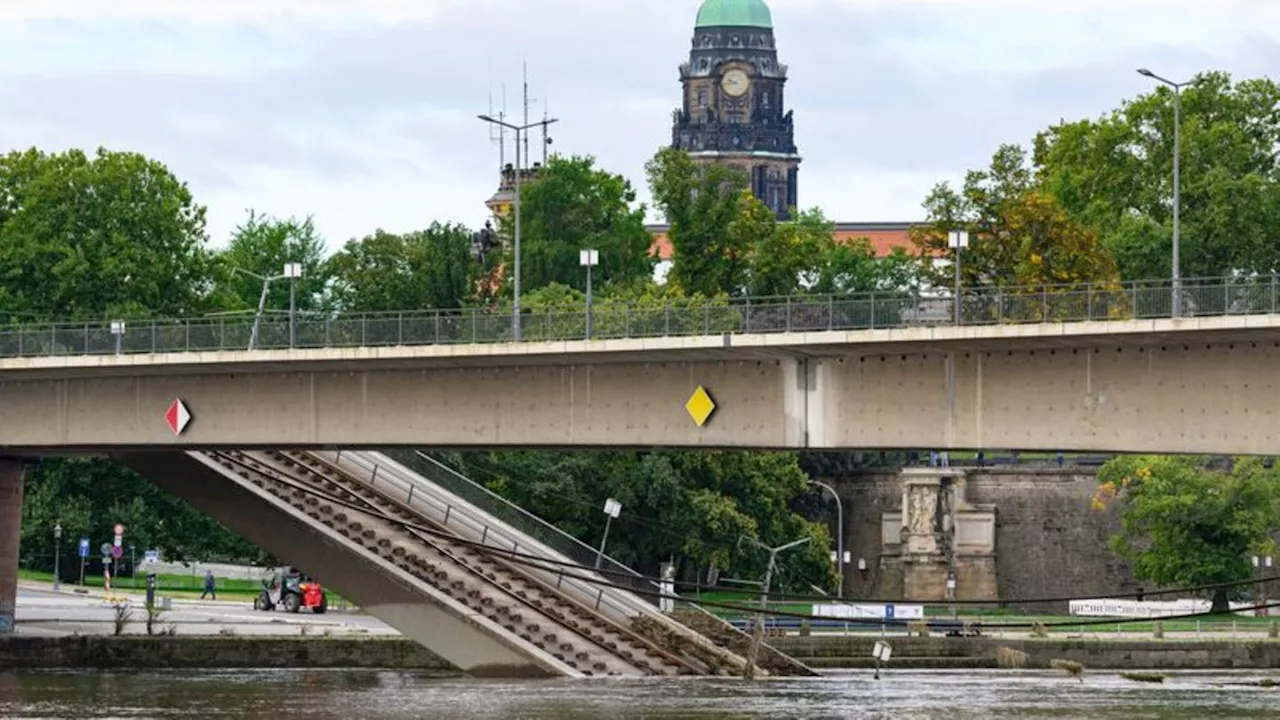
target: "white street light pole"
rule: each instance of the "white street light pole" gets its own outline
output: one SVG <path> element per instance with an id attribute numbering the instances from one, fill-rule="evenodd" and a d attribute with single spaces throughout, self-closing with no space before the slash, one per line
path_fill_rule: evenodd
<path id="1" fill-rule="evenodd" d="M 521 297 L 521 252 L 520 248 L 521 236 L 521 138 L 526 131 L 539 126 L 546 127 L 558 121 L 558 119 L 545 119 L 541 121 L 524 125 L 517 125 L 486 115 L 478 115 L 479 119 L 514 131 L 516 138 L 516 158 L 514 186 L 514 251 L 513 286 L 514 296 L 513 319 L 513 339 L 519 341 L 521 337 L 520 319 Z"/>
<path id="2" fill-rule="evenodd" d="M 62 533 L 62 528 L 59 522 L 55 524 L 53 532 L 55 543 L 53 592 L 56 593 L 60 592 L 60 544 Z"/>
<path id="3" fill-rule="evenodd" d="M 580 265 L 586 267 L 587 271 L 586 294 L 586 339 L 591 339 L 593 325 L 592 302 L 593 298 L 592 293 L 592 268 L 598 264 L 598 251 L 591 249 L 580 251 Z"/>
<path id="4" fill-rule="evenodd" d="M 601 544 L 597 556 L 594 568 L 599 569 L 602 563 L 602 558 L 606 545 L 610 527 L 611 520 L 619 516 L 621 508 L 620 502 L 612 498 L 606 500 L 604 511 L 606 515 L 606 524 Z"/>
<path id="5" fill-rule="evenodd" d="M 838 597 L 842 598 L 845 591 L 845 556 L 843 542 L 844 538 L 843 529 L 843 512 L 841 499 L 838 494 L 831 486 L 816 480 L 810 480 L 811 484 L 821 487 L 831 494 L 837 506 L 837 564 L 840 583 Z"/>
<path id="6" fill-rule="evenodd" d="M 288 263 L 284 265 L 283 276 L 290 279 L 290 291 L 289 342 L 290 348 L 294 348 L 296 343 L 296 285 L 297 279 L 302 277 L 302 265 L 299 263 Z"/>
<path id="7" fill-rule="evenodd" d="M 1173 165 L 1173 212 L 1172 265 L 1172 317 L 1181 317 L 1181 299 L 1180 244 L 1180 171 L 1181 137 L 1180 129 L 1181 121 L 1180 98 L 1182 88 L 1190 85 L 1194 81 L 1175 82 L 1160 76 L 1148 69 L 1142 67 L 1137 73 L 1174 88 L 1174 142 Z"/>
<path id="8" fill-rule="evenodd" d="M 962 286 L 961 273 L 961 251 L 969 246 L 969 233 L 965 231 L 950 231 L 948 235 L 948 244 L 954 251 L 955 284 L 954 289 L 954 305 L 955 323 L 958 327 L 963 321 L 961 295 Z"/>

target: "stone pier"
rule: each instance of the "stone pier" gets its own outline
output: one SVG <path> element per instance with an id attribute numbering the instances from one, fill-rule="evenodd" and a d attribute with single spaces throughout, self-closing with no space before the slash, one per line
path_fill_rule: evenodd
<path id="1" fill-rule="evenodd" d="M 13 458 L 0 458 L 0 634 L 13 633 L 16 603 L 19 551 L 23 501 L 23 483 L 24 461 Z"/>

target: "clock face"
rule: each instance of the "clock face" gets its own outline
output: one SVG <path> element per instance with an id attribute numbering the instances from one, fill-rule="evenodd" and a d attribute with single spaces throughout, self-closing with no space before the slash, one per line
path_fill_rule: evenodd
<path id="1" fill-rule="evenodd" d="M 746 73 L 740 69 L 732 69 L 725 73 L 722 79 L 721 86 L 724 91 L 729 95 L 735 97 L 739 97 L 745 94 L 749 88 L 750 80 Z"/>

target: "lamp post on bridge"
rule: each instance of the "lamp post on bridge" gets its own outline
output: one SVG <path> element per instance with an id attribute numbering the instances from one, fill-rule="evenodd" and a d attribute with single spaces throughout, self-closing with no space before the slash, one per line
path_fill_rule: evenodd
<path id="1" fill-rule="evenodd" d="M 955 281 L 954 288 L 954 306 L 955 324 L 958 326 L 962 324 L 962 311 L 961 292 L 962 288 L 961 271 L 961 251 L 969 246 L 969 235 L 967 231 L 960 230 L 948 232 L 948 243 L 954 252 Z"/>
<path id="2" fill-rule="evenodd" d="M 1180 131 L 1181 119 L 1180 98 L 1182 89 L 1195 81 L 1175 82 L 1159 75 L 1146 68 L 1139 68 L 1137 73 L 1171 87 L 1174 92 L 1174 142 L 1173 165 L 1173 189 L 1172 288 L 1172 317 L 1181 317 L 1181 300 L 1180 245 L 1180 171 L 1181 137 Z"/>
<path id="3" fill-rule="evenodd" d="M 297 279 L 302 277 L 302 264 L 296 263 L 287 263 L 284 267 L 284 277 L 290 279 L 289 339 L 289 345 L 291 349 L 295 347 L 296 341 L 296 287 Z"/>
<path id="4" fill-rule="evenodd" d="M 548 119 L 523 125 L 516 125 L 488 115 L 478 115 L 479 120 L 511 130 L 515 133 L 516 159 L 514 174 L 514 246 L 513 289 L 514 293 L 513 314 L 513 339 L 519 341 L 521 337 L 521 247 L 521 179 L 522 171 L 521 140 L 525 132 L 539 126 L 544 128 L 559 121 L 556 119 Z"/>
<path id="5" fill-rule="evenodd" d="M 592 304 L 593 300 L 592 289 L 592 268 L 598 264 L 598 251 L 593 249 L 580 250 L 580 265 L 586 268 L 587 272 L 586 283 L 586 339 L 591 339 L 592 335 L 593 323 Z"/>
<path id="6" fill-rule="evenodd" d="M 233 268 L 233 272 L 239 272 L 262 281 L 262 288 L 257 309 L 252 327 L 248 350 L 253 350 L 257 348 L 260 334 L 260 327 L 271 283 L 278 280 L 291 279 L 290 302 L 290 347 L 294 346 L 294 287 L 297 278 L 302 276 L 301 263 L 287 263 L 284 267 L 282 275 L 266 276 L 238 267 Z"/>

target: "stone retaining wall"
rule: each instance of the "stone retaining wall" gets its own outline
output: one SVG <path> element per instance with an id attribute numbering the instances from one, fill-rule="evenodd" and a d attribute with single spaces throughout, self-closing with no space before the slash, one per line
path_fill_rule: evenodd
<path id="1" fill-rule="evenodd" d="M 455 672 L 454 668 L 421 645 L 404 639 L 260 638 L 248 637 L 114 637 L 92 636 L 57 637 L 0 636 L 0 669 L 100 668 L 105 669 L 170 669 L 203 668 L 215 669 L 270 668 L 377 668 Z"/>
<path id="2" fill-rule="evenodd" d="M 972 659 L 979 666 L 995 666 L 996 651 L 1003 646 L 1029 654 L 1027 668 L 1047 668 L 1053 659 L 1077 661 L 1087 668 L 1125 670 L 1151 669 L 1156 670 L 1280 669 L 1280 641 L 1270 640 L 1235 641 L 1227 640 L 1114 640 L 999 638 L 923 638 L 887 637 L 893 649 L 890 667 L 897 663 L 902 667 L 956 667 L 960 658 Z M 874 636 L 793 636 L 770 639 L 774 647 L 816 667 L 869 667 L 873 665 L 871 654 L 875 641 L 882 639 Z"/>

